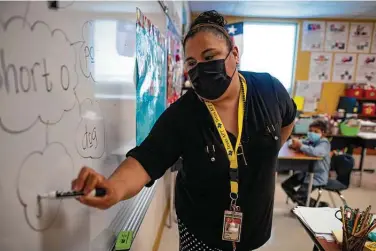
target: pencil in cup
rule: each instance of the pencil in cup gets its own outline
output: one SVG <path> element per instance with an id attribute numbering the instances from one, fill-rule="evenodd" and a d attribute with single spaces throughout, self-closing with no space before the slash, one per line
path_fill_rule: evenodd
<path id="1" fill-rule="evenodd" d="M 352 234 L 353 236 L 356 232 L 356 231 L 359 221 L 360 216 L 359 211 L 359 209 L 355 209 L 354 215 L 355 213 L 355 219 L 354 224 L 352 230 Z"/>
<path id="2" fill-rule="evenodd" d="M 354 210 L 348 207 L 344 208 L 340 207 L 340 211 L 342 215 L 342 219 L 341 220 L 343 225 L 342 230 L 343 228 L 343 236 L 342 251 L 357 251 L 362 250 L 365 244 L 368 239 L 368 234 L 373 231 L 376 227 L 376 220 L 372 220 L 373 216 L 374 215 L 370 214 L 371 206 L 369 206 L 366 210 L 362 212 L 358 209 Z"/>
<path id="3" fill-rule="evenodd" d="M 370 216 L 370 211 L 371 207 L 369 206 L 364 213 L 363 215 L 362 213 L 363 218 L 362 216 L 362 222 L 360 224 L 360 228 L 359 226 L 358 232 L 362 231 L 365 227 L 366 226 L 370 224 L 369 221 L 370 217 L 371 215 L 371 220 L 372 219 L 372 215 L 371 214 Z"/>
<path id="4" fill-rule="evenodd" d="M 369 237 L 365 234 L 361 235 L 353 235 L 345 230 L 345 228 L 343 228 L 343 234 L 342 251 L 356 251 L 363 250 L 363 248 L 368 238 Z"/>

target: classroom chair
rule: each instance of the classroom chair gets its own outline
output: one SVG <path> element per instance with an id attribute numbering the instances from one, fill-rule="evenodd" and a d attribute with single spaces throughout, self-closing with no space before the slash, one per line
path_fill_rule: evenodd
<path id="1" fill-rule="evenodd" d="M 335 171 L 337 175 L 336 179 L 329 179 L 327 185 L 318 188 L 318 195 L 316 205 L 318 207 L 323 191 L 328 191 L 331 200 L 334 207 L 336 207 L 335 202 L 332 196 L 333 192 L 337 194 L 345 206 L 347 203 L 344 197 L 341 192 L 349 188 L 350 183 L 351 173 L 354 166 L 354 159 L 351 155 L 347 154 L 343 154 L 341 155 L 334 155 L 331 159 L 331 170 Z"/>

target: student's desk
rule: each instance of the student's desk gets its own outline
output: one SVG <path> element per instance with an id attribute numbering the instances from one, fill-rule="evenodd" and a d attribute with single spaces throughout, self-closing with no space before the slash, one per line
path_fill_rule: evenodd
<path id="1" fill-rule="evenodd" d="M 282 160 L 304 161 L 308 161 L 308 166 L 309 180 L 306 205 L 308 208 L 310 200 L 310 195 L 312 191 L 314 172 L 313 174 L 314 162 L 323 158 L 319 157 L 314 157 L 308 156 L 303 153 L 295 151 L 289 148 L 288 143 L 287 141 L 282 147 L 279 152 L 278 158 L 280 162 Z"/>
<path id="2" fill-rule="evenodd" d="M 363 165 L 367 150 L 367 149 L 371 149 L 376 147 L 376 137 L 371 134 L 364 134 L 363 136 L 361 132 L 358 136 L 347 136 L 339 134 L 335 135 L 328 135 L 327 138 L 331 140 L 331 149 L 334 150 L 338 149 L 342 149 L 346 147 L 348 148 L 348 153 L 351 154 L 353 153 L 353 147 L 361 147 L 361 153 L 359 165 L 359 168 L 353 170 L 360 172 L 360 179 L 359 186 L 361 186 L 362 180 L 362 175 L 363 171 L 372 172 L 376 170 L 370 169 L 364 169 Z M 291 134 L 298 137 L 306 135 L 304 134 L 295 134 Z"/>
<path id="3" fill-rule="evenodd" d="M 318 251 L 341 251 L 341 247 L 334 241 L 332 241 L 330 242 L 323 238 L 316 237 L 314 233 L 305 225 L 299 217 L 297 217 L 297 218 L 313 242 Z"/>

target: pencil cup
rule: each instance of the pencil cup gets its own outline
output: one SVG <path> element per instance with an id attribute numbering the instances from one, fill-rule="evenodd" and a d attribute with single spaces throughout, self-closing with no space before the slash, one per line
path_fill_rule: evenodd
<path id="1" fill-rule="evenodd" d="M 343 234 L 342 251 L 359 251 L 363 250 L 365 244 L 367 240 L 367 235 L 355 236 L 343 229 Z"/>

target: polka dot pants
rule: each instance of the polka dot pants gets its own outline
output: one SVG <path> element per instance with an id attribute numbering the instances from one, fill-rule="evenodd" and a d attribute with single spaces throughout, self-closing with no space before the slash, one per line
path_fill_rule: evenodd
<path id="1" fill-rule="evenodd" d="M 215 248 L 211 248 L 209 247 L 201 241 L 195 238 L 194 234 L 189 233 L 187 229 L 183 223 L 179 220 L 178 219 L 178 224 L 180 239 L 180 246 L 179 251 L 222 251 L 219 249 Z"/>

